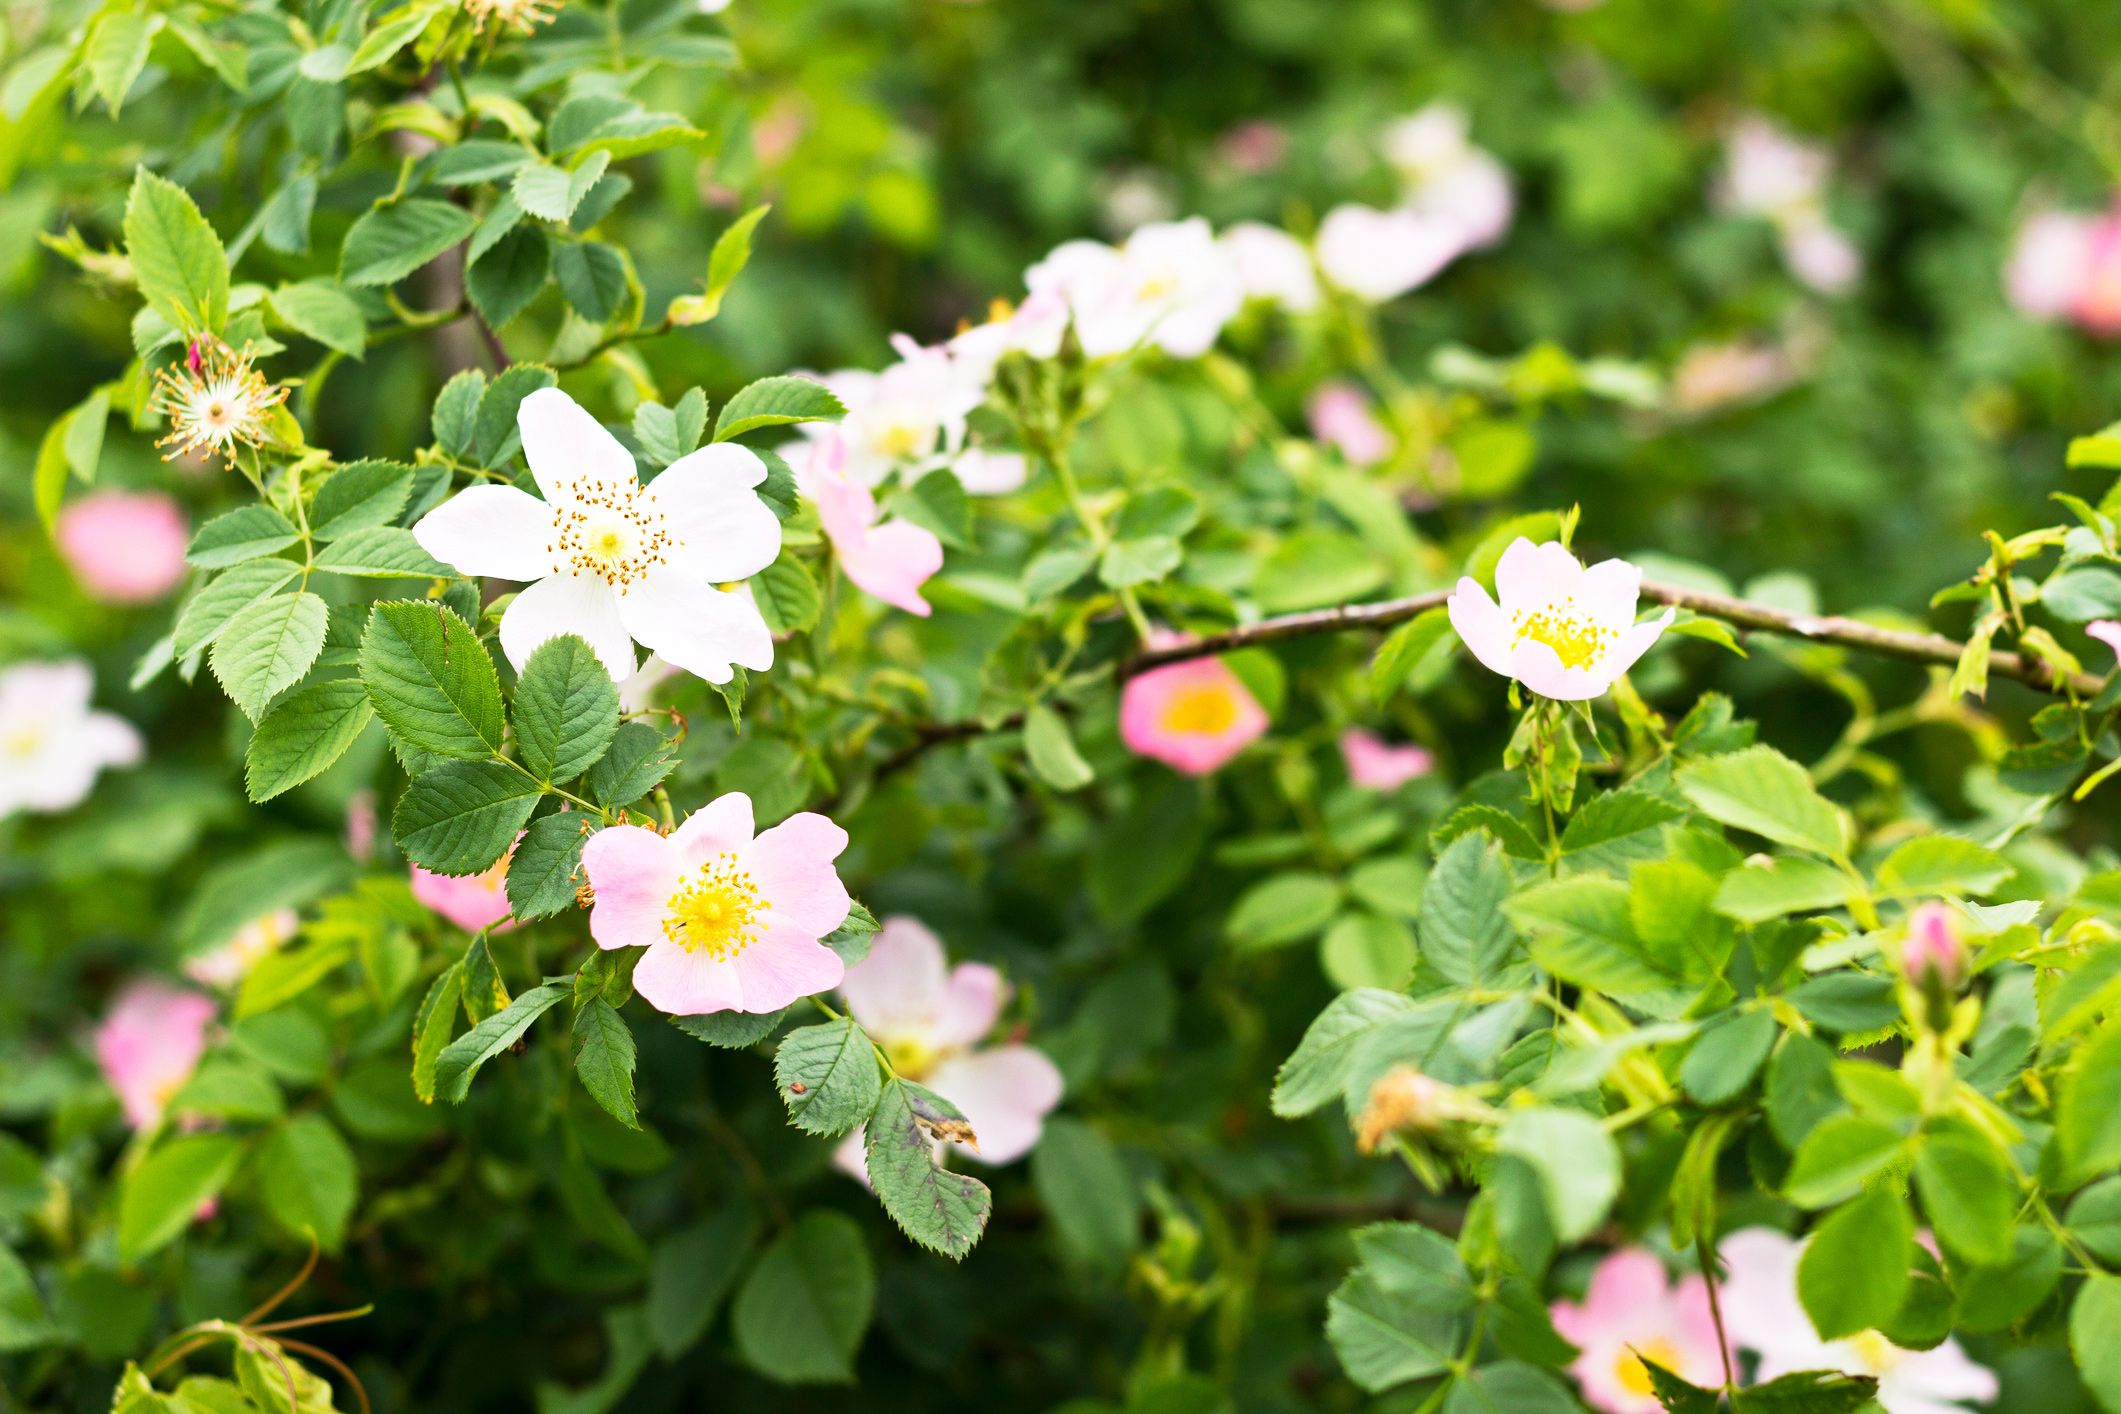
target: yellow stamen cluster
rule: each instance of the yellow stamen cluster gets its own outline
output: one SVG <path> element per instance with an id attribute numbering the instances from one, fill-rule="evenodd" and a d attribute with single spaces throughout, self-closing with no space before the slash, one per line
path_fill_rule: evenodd
<path id="1" fill-rule="evenodd" d="M 1170 700 L 1163 711 L 1162 726 L 1169 732 L 1182 734 L 1219 735 L 1235 725 L 1239 708 L 1232 691 L 1223 684 L 1204 684 L 1180 690 Z"/>
<path id="2" fill-rule="evenodd" d="M 919 1038 L 903 1037 L 886 1038 L 882 1044 L 892 1069 L 902 1077 L 917 1081 L 927 1076 L 944 1057 L 944 1052 Z"/>
<path id="3" fill-rule="evenodd" d="M 871 438 L 873 450 L 881 456 L 893 459 L 908 459 L 926 450 L 925 444 L 933 440 L 933 432 L 916 424 L 901 422 L 888 422 L 877 429 Z"/>
<path id="4" fill-rule="evenodd" d="M 464 0 L 464 9 L 471 19 L 475 33 L 483 33 L 489 21 L 527 36 L 538 27 L 551 22 L 562 6 L 561 0 Z"/>
<path id="5" fill-rule="evenodd" d="M 1598 624 L 1576 611 L 1574 596 L 1529 614 L 1519 611 L 1514 620 L 1514 642 L 1521 642 L 1527 639 L 1544 643 L 1554 651 L 1565 668 L 1583 668 L 1612 648 L 1618 636 L 1614 630 Z"/>
<path id="6" fill-rule="evenodd" d="M 269 429 L 270 416 L 286 399 L 289 387 L 269 382 L 252 364 L 249 346 L 238 352 L 213 336 L 201 336 L 190 345 L 184 362 L 157 370 L 151 408 L 168 419 L 171 430 L 157 443 L 167 461 L 191 454 L 220 455 L 232 468 L 240 447 L 259 448 L 275 440 Z"/>
<path id="7" fill-rule="evenodd" d="M 1894 1345 L 1876 1330 L 1865 1330 L 1849 1338 L 1849 1344 L 1869 1375 L 1881 1378 L 1906 1358 L 1906 1352 Z"/>
<path id="8" fill-rule="evenodd" d="M 665 559 L 673 541 L 652 490 L 632 483 L 615 488 L 583 479 L 572 485 L 563 501 L 555 507 L 555 540 L 546 547 L 554 557 L 554 573 L 594 574 L 622 592 Z"/>
<path id="9" fill-rule="evenodd" d="M 1680 1353 L 1670 1341 L 1662 1337 L 1655 1337 L 1622 1352 L 1615 1364 L 1615 1378 L 1618 1385 L 1633 1396 L 1654 1397 L 1655 1389 L 1645 1362 L 1653 1362 L 1663 1369 L 1678 1374 L 1681 1360 Z"/>
<path id="10" fill-rule="evenodd" d="M 725 853 L 708 860 L 685 885 L 667 901 L 663 926 L 666 938 L 688 952 L 704 951 L 717 961 L 730 961 L 756 939 L 765 904 L 753 880 L 734 854 Z"/>

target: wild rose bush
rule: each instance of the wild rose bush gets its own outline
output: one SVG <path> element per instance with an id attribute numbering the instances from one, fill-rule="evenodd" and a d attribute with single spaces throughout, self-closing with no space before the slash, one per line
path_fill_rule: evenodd
<path id="1" fill-rule="evenodd" d="M 0 276 L 11 283 L 0 427 L 10 466 L 0 670 L 0 1390 L 25 1409 L 679 1409 L 709 1398 L 893 1408 L 1596 1410 L 2121 1410 L 2121 884 L 2110 818 L 2121 693 L 2121 402 L 2098 343 L 2117 327 L 2104 17 L 2031 5 L 1982 21 L 1896 5 L 1745 20 L 1650 5 L 1219 7 L 1220 26 L 1111 7 L 410 4 L 16 8 L 0 54 Z"/>

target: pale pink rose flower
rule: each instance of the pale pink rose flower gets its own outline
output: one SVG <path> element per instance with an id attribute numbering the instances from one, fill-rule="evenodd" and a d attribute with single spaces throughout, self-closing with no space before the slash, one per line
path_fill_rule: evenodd
<path id="1" fill-rule="evenodd" d="M 1780 244 L 1785 262 L 1800 281 L 1823 294 L 1841 294 L 1853 288 L 1862 271 L 1861 257 L 1852 242 L 1821 215 L 1788 221 L 1780 227 Z"/>
<path id="2" fill-rule="evenodd" d="M 1838 294 L 1853 286 L 1861 271 L 1861 257 L 1847 237 L 1831 224 L 1825 208 L 1826 188 L 1834 163 L 1827 149 L 1801 140 L 1755 114 L 1740 121 L 1727 137 L 1725 166 L 1713 195 L 1726 211 L 1762 217 L 1775 225 L 1785 262 L 1798 279 L 1823 293 Z"/>
<path id="3" fill-rule="evenodd" d="M 944 552 L 939 538 L 927 528 L 900 519 L 879 524 L 877 504 L 869 490 L 846 472 L 846 445 L 836 437 L 814 440 L 798 478 L 799 488 L 817 507 L 822 528 L 847 579 L 876 598 L 924 618 L 933 611 L 919 590 L 942 566 Z"/>
<path id="4" fill-rule="evenodd" d="M 225 943 L 184 961 L 183 971 L 193 981 L 222 990 L 231 989 L 243 980 L 259 960 L 282 946 L 296 934 L 299 919 L 292 910 L 282 909 L 253 919 L 243 924 Z"/>
<path id="5" fill-rule="evenodd" d="M 1220 769 L 1269 728 L 1269 715 L 1237 676 L 1220 658 L 1204 657 L 1153 668 L 1130 679 L 1123 689 L 1120 707 L 1120 732 L 1127 749 L 1190 775 L 1205 776 Z M 1152 648 L 1184 642 L 1182 635 L 1160 634 L 1151 640 Z"/>
<path id="6" fill-rule="evenodd" d="M 994 967 L 968 961 L 950 969 L 940 939 L 916 919 L 897 917 L 885 919 L 865 959 L 848 969 L 842 987 L 849 1013 L 885 1051 L 897 1073 L 927 1087 L 962 1110 L 977 1140 L 976 1156 L 988 1164 L 1007 1164 L 1032 1150 L 1041 1135 L 1044 1116 L 1059 1103 L 1064 1085 L 1059 1071 L 1041 1051 L 1021 1044 L 980 1045 L 994 1027 L 1008 996 L 1008 987 Z M 858 1127 L 834 1151 L 838 1165 L 865 1182 L 864 1130 Z"/>
<path id="7" fill-rule="evenodd" d="M 1877 1402 L 1889 1414 L 1957 1414 L 1963 1403 L 1986 1404 L 1997 1398 L 1999 1386 L 1994 1372 L 1970 1360 L 1954 1338 L 1926 1351 L 1905 1351 L 1873 1330 L 1835 1341 L 1822 1340 L 1803 1309 L 1797 1290 L 1797 1270 L 1804 1244 L 1780 1231 L 1754 1227 L 1730 1234 L 1718 1246 L 1726 1275 L 1720 1293 L 1726 1331 L 1735 1345 L 1758 1355 L 1757 1380 L 1762 1383 L 1802 1370 L 1829 1369 L 1878 1379 Z"/>
<path id="8" fill-rule="evenodd" d="M 507 932 L 510 906 L 506 893 L 506 880 L 514 849 L 512 844 L 508 853 L 479 875 L 450 876 L 433 873 L 417 864 L 410 865 L 411 892 L 416 900 L 464 931 L 475 933 L 483 929 Z"/>
<path id="9" fill-rule="evenodd" d="M 646 656 L 635 673 L 617 685 L 621 712 L 628 715 L 639 714 L 656 704 L 660 687 L 679 674 L 679 669 L 652 652 Z"/>
<path id="10" fill-rule="evenodd" d="M 2070 316 L 2089 280 L 2095 219 L 2081 214 L 2054 210 L 2036 210 L 2020 223 L 2005 271 L 2006 295 L 2014 308 L 2033 319 L 2054 320 Z"/>
<path id="11" fill-rule="evenodd" d="M 2121 210 L 2104 215 L 2094 223 L 2088 247 L 2086 277 L 2073 311 L 2078 322 L 2089 332 L 2103 336 L 2121 335 Z"/>
<path id="12" fill-rule="evenodd" d="M 1470 120 L 1462 108 L 1440 101 L 1387 127 L 1382 139 L 1384 153 L 1406 187 L 1401 207 L 1417 215 L 1443 221 L 1458 230 L 1466 249 L 1492 246 L 1506 234 L 1514 215 L 1514 195 L 1508 171 L 1493 155 L 1470 142 Z"/>
<path id="13" fill-rule="evenodd" d="M 55 541 L 73 576 L 89 597 L 108 603 L 126 605 L 149 603 L 164 596 L 183 578 L 189 527 L 175 499 L 161 493 L 106 490 L 87 495 L 62 507 L 55 524 Z"/>
<path id="14" fill-rule="evenodd" d="M 1396 445 L 1392 432 L 1377 418 L 1371 398 L 1356 384 L 1342 380 L 1321 385 L 1306 402 L 1306 416 L 1315 438 L 1336 447 L 1351 464 L 1360 467 L 1374 466 L 1388 459 Z"/>
<path id="15" fill-rule="evenodd" d="M 867 488 L 877 486 L 897 472 L 909 480 L 949 459 L 965 441 L 967 416 L 984 398 L 984 383 L 975 385 L 948 349 L 923 347 L 898 337 L 893 342 L 902 358 L 879 372 L 846 368 L 819 377 L 844 405 L 847 413 L 840 422 L 802 424 L 796 429 L 807 439 L 838 441 L 844 448 L 844 466 L 847 474 Z"/>
<path id="16" fill-rule="evenodd" d="M 1280 228 L 1257 222 L 1242 222 L 1227 228 L 1219 239 L 1236 266 L 1239 282 L 1247 298 L 1271 302 L 1296 313 L 1314 310 L 1321 300 L 1318 279 L 1311 253 L 1303 243 Z"/>
<path id="17" fill-rule="evenodd" d="M 207 1029 L 216 1014 L 216 1005 L 209 997 L 147 977 L 126 985 L 95 1032 L 94 1047 L 103 1076 L 120 1098 L 127 1121 L 136 1129 L 152 1128 L 162 1120 L 167 1101 L 189 1080 L 205 1050 Z"/>
<path id="18" fill-rule="evenodd" d="M 2112 650 L 2121 658 L 2121 621 L 2111 620 L 2096 620 L 2086 626 L 2086 633 Z"/>
<path id="19" fill-rule="evenodd" d="M 1919 986 L 1934 977 L 1946 993 L 1958 991 L 1967 981 L 1970 958 L 1953 910 L 1941 903 L 1929 902 L 1918 907 L 1911 916 L 1901 951 L 1902 966 L 1907 977 Z"/>
<path id="20" fill-rule="evenodd" d="M 1339 743 L 1346 771 L 1352 784 L 1363 789 L 1388 793 L 1434 770 L 1435 760 L 1431 751 L 1416 745 L 1392 746 L 1371 732 L 1356 727 L 1342 733 Z"/>
<path id="21" fill-rule="evenodd" d="M 1615 1251 L 1600 1261 L 1582 1303 L 1556 1301 L 1549 1310 L 1555 1329 L 1581 1351 L 1569 1370 L 1587 1403 L 1606 1414 L 1662 1414 L 1644 1363 L 1645 1358 L 1697 1386 L 1718 1387 L 1723 1381 L 1723 1361 L 1704 1279 L 1697 1273 L 1670 1284 L 1663 1264 L 1653 1253 L 1638 1248 Z"/>
<path id="22" fill-rule="evenodd" d="M 364 787 L 354 792 L 348 799 L 345 814 L 345 842 L 349 853 L 358 863 L 369 863 L 375 856 L 378 824 L 376 794 L 374 790 Z"/>
<path id="23" fill-rule="evenodd" d="M 1067 302 L 1084 351 L 1093 358 L 1125 353 L 1147 340 L 1175 358 L 1197 358 L 1210 348 L 1223 327 L 1240 309 L 1245 298 L 1235 265 L 1202 217 L 1185 220 L 1151 223 L 1134 230 L 1120 247 L 1084 240 L 1066 242 L 1025 272 L 1026 285 L 1033 295 L 1058 295 Z"/>
<path id="24" fill-rule="evenodd" d="M 755 836 L 752 802 L 744 793 L 728 793 L 693 814 L 669 837 L 639 826 L 614 826 L 590 836 L 582 858 L 594 896 L 589 929 L 601 948 L 646 947 L 633 975 L 634 986 L 650 1004 L 674 1016 L 725 1011 L 769 1013 L 841 983 L 845 969 L 840 956 L 820 941 L 844 923 L 852 902 L 832 863 L 847 846 L 846 832 L 822 815 L 805 811 Z"/>
<path id="25" fill-rule="evenodd" d="M 1314 244 L 1320 267 L 1329 282 L 1371 303 L 1383 303 L 1427 283 L 1466 249 L 1465 233 L 1454 221 L 1404 210 L 1384 211 L 1353 203 L 1335 207 L 1322 221 Z"/>
<path id="26" fill-rule="evenodd" d="M 16 812 L 55 813 L 70 809 L 86 798 L 103 768 L 135 765 L 144 758 L 144 743 L 138 731 L 122 717 L 89 707 L 94 687 L 91 667 L 82 659 L 69 659 L 50 663 L 24 662 L 0 669 L 0 818 Z"/>
<path id="27" fill-rule="evenodd" d="M 1446 604 L 1449 620 L 1475 658 L 1492 671 L 1518 681 L 1533 692 L 1553 700 L 1586 700 L 1601 695 L 1649 649 L 1676 615 L 1671 607 L 1653 621 L 1634 622 L 1642 572 L 1636 566 L 1614 558 L 1586 568 L 1558 541 L 1536 545 L 1521 536 L 1506 549 L 1497 566 L 1495 599 L 1472 577 L 1462 577 Z"/>
<path id="28" fill-rule="evenodd" d="M 1023 487 L 1029 479 L 1028 460 L 1023 452 L 970 446 L 958 453 L 950 467 L 968 495 L 990 496 L 1009 494 Z"/>
<path id="29" fill-rule="evenodd" d="M 1694 416 L 1727 407 L 1761 400 L 1788 386 L 1797 373 L 1792 359 L 1784 350 L 1772 344 L 1744 341 L 1693 344 L 1683 354 L 1672 375 L 1668 404 L 1672 411 Z"/>
<path id="30" fill-rule="evenodd" d="M 1289 139 L 1285 129 L 1271 121 L 1255 119 L 1238 123 L 1223 133 L 1217 141 L 1215 150 L 1219 159 L 1230 168 L 1245 175 L 1262 175 L 1279 166 L 1287 154 Z"/>

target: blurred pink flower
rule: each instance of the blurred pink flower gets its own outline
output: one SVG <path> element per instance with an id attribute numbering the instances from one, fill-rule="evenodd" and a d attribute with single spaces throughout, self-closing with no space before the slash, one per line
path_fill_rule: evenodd
<path id="1" fill-rule="evenodd" d="M 1064 1085 L 1059 1071 L 1041 1051 L 1019 1044 L 980 1046 L 996 1023 L 1009 991 L 996 969 L 970 961 L 949 969 L 940 939 L 917 919 L 886 918 L 865 960 L 848 969 L 841 988 L 850 1014 L 885 1051 L 897 1073 L 924 1085 L 962 1110 L 977 1139 L 976 1155 L 989 1164 L 1006 1164 L 1029 1152 L 1039 1140 L 1044 1116 L 1059 1103 Z M 858 1127 L 835 1151 L 835 1161 L 848 1172 L 865 1179 L 863 1129 Z"/>
<path id="2" fill-rule="evenodd" d="M 1212 775 L 1268 729 L 1269 715 L 1237 676 L 1220 658 L 1202 657 L 1150 669 L 1127 681 L 1120 704 L 1120 733 L 1127 749 L 1193 776 Z M 1151 640 L 1151 647 L 1171 646 L 1184 641 L 1181 635 L 1161 634 Z"/>
<path id="3" fill-rule="evenodd" d="M 838 436 L 814 440 L 798 480 L 799 488 L 817 507 L 821 526 L 847 579 L 878 599 L 924 618 L 933 612 L 919 590 L 943 565 L 943 549 L 939 538 L 929 529 L 900 519 L 879 524 L 876 502 L 868 489 L 846 473 L 846 446 Z"/>
<path id="4" fill-rule="evenodd" d="M 1312 255 L 1304 244 L 1280 228 L 1257 222 L 1241 222 L 1226 229 L 1218 239 L 1234 264 L 1246 298 L 1272 302 L 1296 313 L 1316 309 L 1321 295 Z"/>
<path id="5" fill-rule="evenodd" d="M 1673 372 L 1668 400 L 1671 411 L 1694 416 L 1762 399 L 1788 386 L 1798 372 L 1792 356 L 1778 345 L 1762 342 L 1734 341 L 1715 343 L 1697 343 L 1687 348 Z"/>
<path id="6" fill-rule="evenodd" d="M 100 1069 L 120 1100 L 127 1120 L 135 1129 L 151 1128 L 161 1121 L 167 1102 L 191 1077 L 205 1049 L 206 1031 L 216 1012 L 215 1003 L 206 996 L 147 977 L 130 983 L 118 996 L 95 1033 L 94 1044 Z"/>
<path id="7" fill-rule="evenodd" d="M 2104 644 L 2116 653 L 2117 659 L 2121 659 L 2121 621 L 2111 620 L 2096 620 L 2087 625 L 2085 630 L 2088 635 Z"/>
<path id="8" fill-rule="evenodd" d="M 1965 983 L 1971 961 L 1953 910 L 1943 903 L 1929 902 L 1918 907 L 1911 916 L 1901 952 L 1903 970 L 1910 981 L 1922 987 L 1933 978 L 1945 993 L 1957 992 Z"/>
<path id="9" fill-rule="evenodd" d="M 194 981 L 223 990 L 237 986 L 260 959 L 277 949 L 294 936 L 298 927 L 297 915 L 291 910 L 282 909 L 253 919 L 239 927 L 229 939 L 212 950 L 187 959 L 182 966 L 185 974 Z"/>
<path id="10" fill-rule="evenodd" d="M 1964 1402 L 1987 1403 L 1997 1398 L 1999 1385 L 1993 1372 L 1969 1359 L 1954 1338 L 1922 1352 L 1901 1349 L 1873 1330 L 1835 1341 L 1822 1340 L 1803 1308 L 1797 1292 L 1797 1270 L 1804 1243 L 1769 1228 L 1750 1228 L 1725 1236 L 1718 1250 L 1727 1274 L 1720 1291 L 1725 1328 L 1734 1345 L 1757 1353 L 1757 1381 L 1764 1383 L 1801 1370 L 1829 1369 L 1878 1379 L 1877 1402 L 1888 1414 L 1949 1414 Z"/>
<path id="11" fill-rule="evenodd" d="M 2048 210 L 2033 213 L 2021 224 L 2005 273 L 2006 292 L 2014 307 L 2035 319 L 2068 319 L 2091 333 L 2107 337 L 2121 332 L 2121 205 L 2105 214 L 2094 216 Z"/>
<path id="12" fill-rule="evenodd" d="M 594 896 L 589 931 L 601 948 L 645 947 L 632 980 L 647 1002 L 674 1016 L 726 1011 L 769 1013 L 840 984 L 845 972 L 840 956 L 820 941 L 843 923 L 852 904 L 833 862 L 848 844 L 845 831 L 822 815 L 804 811 L 755 836 L 751 799 L 734 791 L 711 802 L 667 836 L 631 824 L 607 828 L 590 837 L 582 858 Z"/>
<path id="13" fill-rule="evenodd" d="M 1651 1252 L 1638 1248 L 1615 1251 L 1600 1261 L 1581 1304 L 1561 1300 L 1550 1307 L 1554 1328 L 1581 1351 L 1569 1369 L 1587 1403 L 1606 1414 L 1660 1414 L 1661 1408 L 1645 1366 L 1646 1359 L 1698 1386 L 1715 1387 L 1723 1381 L 1723 1362 L 1704 1278 L 1691 1274 L 1670 1285 L 1663 1263 Z"/>
<path id="14" fill-rule="evenodd" d="M 507 874 L 515 850 L 512 844 L 508 854 L 479 875 L 449 876 L 433 873 L 415 863 L 410 866 L 411 891 L 415 899 L 468 933 L 486 929 L 507 931 L 510 906 L 505 889 Z"/>
<path id="15" fill-rule="evenodd" d="M 51 663 L 23 662 L 0 670 L 0 818 L 17 811 L 53 813 L 69 810 L 87 797 L 105 767 L 135 765 L 144 758 L 144 744 L 138 731 L 122 717 L 90 708 L 94 676 L 85 660 L 71 659 Z"/>
<path id="16" fill-rule="evenodd" d="M 1433 754 L 1419 745 L 1393 746 L 1367 730 L 1352 728 L 1342 733 L 1339 742 L 1345 767 L 1351 783 L 1359 788 L 1382 792 L 1393 791 L 1410 781 L 1426 775 L 1435 767 Z"/>
<path id="17" fill-rule="evenodd" d="M 1375 415 L 1373 402 L 1359 386 L 1347 381 L 1332 381 L 1317 388 L 1306 403 L 1306 415 L 1315 438 L 1336 447 L 1352 465 L 1363 467 L 1379 464 L 1390 456 L 1396 445 L 1392 434 Z"/>
<path id="18" fill-rule="evenodd" d="M 1400 210 L 1385 211 L 1352 203 L 1334 207 L 1323 219 L 1316 238 L 1317 257 L 1323 273 L 1334 284 L 1368 302 L 1386 302 L 1427 283 L 1467 248 L 1464 230 L 1451 219 Z"/>
<path id="19" fill-rule="evenodd" d="M 189 527 L 175 499 L 161 493 L 106 490 L 89 494 L 61 508 L 54 528 L 57 545 L 76 581 L 90 597 L 106 603 L 127 605 L 151 602 L 168 593 L 184 576 Z"/>
<path id="20" fill-rule="evenodd" d="M 1846 236 L 1831 223 L 1826 206 L 1826 189 L 1834 164 L 1827 148 L 1802 141 L 1759 115 L 1749 115 L 1736 124 L 1727 137 L 1725 164 L 1714 194 L 1718 205 L 1727 211 L 1764 218 L 1774 226 L 1786 265 L 1797 278 L 1822 293 L 1837 294 L 1851 288 L 1861 273 L 1861 256 Z"/>
<path id="21" fill-rule="evenodd" d="M 1470 119 L 1457 104 L 1437 102 L 1387 127 L 1381 142 L 1386 157 L 1405 185 L 1401 206 L 1413 214 L 1448 224 L 1458 232 L 1462 248 L 1483 248 L 1497 243 L 1507 232 L 1514 215 L 1514 195 L 1508 170 L 1490 153 L 1470 142 Z"/>
<path id="22" fill-rule="evenodd" d="M 356 791 L 349 797 L 345 812 L 345 842 L 349 853 L 357 862 L 366 863 L 374 858 L 376 850 L 376 837 L 378 825 L 376 795 L 373 789 L 364 787 Z"/>
<path id="23" fill-rule="evenodd" d="M 1289 143 L 1288 133 L 1280 125 L 1266 120 L 1254 119 L 1238 123 L 1224 132 L 1215 144 L 1216 155 L 1233 170 L 1246 175 L 1263 175 L 1279 166 L 1286 156 Z"/>

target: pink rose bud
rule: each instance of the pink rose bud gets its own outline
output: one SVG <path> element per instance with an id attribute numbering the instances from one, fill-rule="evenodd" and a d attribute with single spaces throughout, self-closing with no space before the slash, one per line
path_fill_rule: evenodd
<path id="1" fill-rule="evenodd" d="M 1969 968 L 1968 953 L 1951 910 L 1941 903 L 1927 903 L 1918 908 L 1911 917 L 1901 954 L 1904 971 L 1912 983 L 1926 991 L 1934 989 L 1948 994 L 1957 992 L 1966 984 Z"/>

